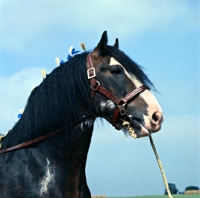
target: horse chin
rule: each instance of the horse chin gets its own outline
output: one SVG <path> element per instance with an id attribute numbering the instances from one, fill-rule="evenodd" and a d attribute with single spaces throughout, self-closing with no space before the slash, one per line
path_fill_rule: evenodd
<path id="1" fill-rule="evenodd" d="M 137 138 L 146 137 L 144 136 L 149 136 L 150 135 L 150 131 L 145 127 L 141 125 L 141 130 L 137 132 L 137 129 L 136 132 Z"/>
<path id="2" fill-rule="evenodd" d="M 136 120 L 132 120 L 131 125 L 134 130 L 136 137 L 137 138 L 148 136 L 149 136 L 151 132 L 150 131 L 147 127 L 142 124 L 144 123 L 141 123 Z"/>
<path id="3" fill-rule="evenodd" d="M 153 133 L 154 133 L 158 132 L 161 128 L 161 125 L 151 126 L 151 128 L 148 127 L 142 124 L 138 123 L 138 126 L 140 127 L 137 127 L 133 126 L 134 132 L 135 130 L 136 138 L 138 138 L 148 136 L 149 136 Z"/>
<path id="4" fill-rule="evenodd" d="M 134 138 L 139 138 L 147 136 L 150 136 L 151 133 L 154 133 L 160 130 L 161 126 L 162 125 L 149 126 L 151 127 L 146 126 L 144 122 L 140 119 L 132 119 L 132 117 L 129 121 L 125 121 L 121 124 L 122 128 L 123 128 Z"/>

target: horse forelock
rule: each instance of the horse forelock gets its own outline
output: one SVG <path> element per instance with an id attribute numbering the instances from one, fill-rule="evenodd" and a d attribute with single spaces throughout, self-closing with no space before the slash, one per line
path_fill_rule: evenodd
<path id="1" fill-rule="evenodd" d="M 113 57 L 113 59 L 120 63 L 127 71 L 128 72 L 136 77 L 142 84 L 147 86 L 153 90 L 155 90 L 155 88 L 153 84 L 148 77 L 143 71 L 143 67 L 142 67 L 136 63 L 130 58 L 124 52 L 120 50 L 115 47 L 111 46 L 107 46 L 106 51 L 103 53 L 107 56 Z"/>

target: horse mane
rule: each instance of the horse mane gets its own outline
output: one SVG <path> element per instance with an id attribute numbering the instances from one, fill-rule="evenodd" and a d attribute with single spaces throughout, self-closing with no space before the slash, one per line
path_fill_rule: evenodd
<path id="1" fill-rule="evenodd" d="M 86 70 L 86 59 L 89 52 L 85 52 L 75 56 L 61 66 L 56 68 L 45 78 L 41 84 L 32 91 L 29 97 L 22 117 L 15 125 L 12 130 L 4 139 L 2 147 L 3 148 L 11 146 L 36 138 L 65 126 L 88 114 L 95 110 L 92 104 L 90 96 L 91 90 L 90 88 Z M 155 90 L 153 83 L 148 78 L 146 74 L 142 71 L 142 67 L 137 64 L 128 57 L 125 53 L 113 46 L 107 46 L 107 48 L 103 55 L 110 55 L 123 65 L 127 71 L 133 74 L 145 85 Z"/>
<path id="2" fill-rule="evenodd" d="M 88 81 L 86 71 L 86 58 L 88 53 L 84 52 L 75 56 L 61 66 L 56 68 L 45 78 L 41 84 L 32 91 L 29 97 L 23 114 L 21 119 L 16 123 L 12 130 L 4 139 L 3 145 L 12 146 L 17 143 L 21 143 L 38 137 L 60 128 L 81 118 L 92 111 L 92 107 L 91 103 L 89 82 Z M 85 111 L 86 108 L 88 112 Z"/>

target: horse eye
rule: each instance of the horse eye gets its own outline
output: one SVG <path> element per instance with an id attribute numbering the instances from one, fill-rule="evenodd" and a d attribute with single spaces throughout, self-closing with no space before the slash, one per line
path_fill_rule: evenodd
<path id="1" fill-rule="evenodd" d="M 111 73 L 115 75 L 118 75 L 123 73 L 121 69 L 120 68 L 116 68 L 112 70 L 111 69 Z"/>

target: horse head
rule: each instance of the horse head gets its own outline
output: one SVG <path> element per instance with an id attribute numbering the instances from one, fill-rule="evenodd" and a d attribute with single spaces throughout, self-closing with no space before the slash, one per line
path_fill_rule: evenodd
<path id="1" fill-rule="evenodd" d="M 107 45 L 108 40 L 107 37 L 107 33 L 105 30 L 98 44 L 91 53 L 87 56 L 88 80 L 89 78 L 92 90 L 92 97 L 96 107 L 96 111 L 99 116 L 104 118 L 114 125 L 117 129 L 121 129 L 128 132 L 134 137 L 139 137 L 148 136 L 152 132 L 158 132 L 161 128 L 161 124 L 163 121 L 163 116 L 161 107 L 149 88 L 154 86 L 144 73 L 139 65 L 134 62 L 126 55 L 118 49 L 119 47 L 118 38 L 113 46 Z"/>

